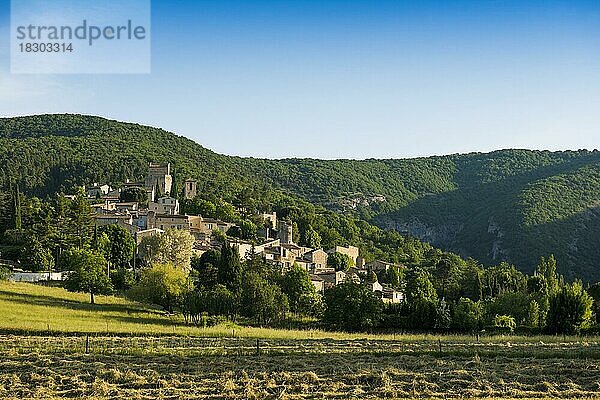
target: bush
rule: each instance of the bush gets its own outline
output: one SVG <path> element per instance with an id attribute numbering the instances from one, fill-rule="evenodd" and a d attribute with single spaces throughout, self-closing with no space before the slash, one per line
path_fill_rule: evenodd
<path id="1" fill-rule="evenodd" d="M 451 325 L 453 329 L 465 331 L 474 331 L 480 328 L 482 316 L 482 308 L 480 302 L 475 302 L 468 298 L 461 298 L 456 306 L 455 306 Z"/>
<path id="2" fill-rule="evenodd" d="M 327 289 L 324 296 L 325 308 L 323 322 L 330 327 L 336 329 L 350 331 L 362 331 L 371 329 L 377 326 L 382 317 L 382 302 L 365 286 L 351 282 L 347 282 Z"/>
<path id="3" fill-rule="evenodd" d="M 111 271 L 110 278 L 113 286 L 115 290 L 124 291 L 129 290 L 135 283 L 135 279 L 133 271 L 123 268 L 119 268 Z"/>
<path id="4" fill-rule="evenodd" d="M 593 300 L 583 288 L 581 282 L 576 282 L 569 285 L 565 285 L 560 291 L 551 297 L 550 302 L 550 308 L 548 314 L 548 329 L 554 333 L 564 333 L 569 334 L 578 333 L 581 329 L 589 327 L 592 319 L 592 310 Z"/>
<path id="5" fill-rule="evenodd" d="M 0 267 L 0 281 L 5 281 L 9 279 L 11 274 L 11 272 L 8 268 L 1 266 Z"/>
<path id="6" fill-rule="evenodd" d="M 515 319 L 511 316 L 505 315 L 496 315 L 493 321 L 493 325 L 495 328 L 499 328 L 504 330 L 508 330 L 511 333 L 515 331 L 516 325 Z"/>
<path id="7" fill-rule="evenodd" d="M 172 312 L 174 306 L 178 304 L 188 289 L 187 273 L 181 269 L 169 264 L 156 264 L 151 267 L 141 270 L 139 283 L 130 290 L 129 295 L 136 300 L 162 306 L 167 312 Z"/>

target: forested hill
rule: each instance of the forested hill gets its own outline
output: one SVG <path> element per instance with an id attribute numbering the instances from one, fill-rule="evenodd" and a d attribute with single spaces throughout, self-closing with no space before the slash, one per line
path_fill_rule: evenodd
<path id="1" fill-rule="evenodd" d="M 540 256 L 554 253 L 559 261 L 559 270 L 569 276 L 592 280 L 600 280 L 600 153 L 596 151 L 555 152 L 514 150 L 402 160 L 329 161 L 306 159 L 269 160 L 223 156 L 215 153 L 190 140 L 159 129 L 107 120 L 97 117 L 70 115 L 38 116 L 0 119 L 0 185 L 7 187 L 9 175 L 18 180 L 21 187 L 31 194 L 42 195 L 72 188 L 76 184 L 95 182 L 119 183 L 129 178 L 143 178 L 149 161 L 172 162 L 176 180 L 191 177 L 198 178 L 202 191 L 227 195 L 249 187 L 259 194 L 262 188 L 274 187 L 336 210 L 354 213 L 379 225 L 415 235 L 443 248 L 490 264 L 505 260 L 530 273 Z"/>

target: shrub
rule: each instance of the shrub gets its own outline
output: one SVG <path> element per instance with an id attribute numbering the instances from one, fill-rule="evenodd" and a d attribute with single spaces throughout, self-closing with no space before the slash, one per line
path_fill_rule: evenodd
<path id="1" fill-rule="evenodd" d="M 1 266 L 0 267 L 0 281 L 4 281 L 8 280 L 11 274 L 11 272 L 8 268 Z"/>
<path id="2" fill-rule="evenodd" d="M 350 282 L 346 282 L 326 290 L 324 297 L 325 309 L 323 322 L 332 328 L 349 331 L 358 331 L 367 330 L 377 326 L 382 317 L 382 303 L 366 286 Z"/>
<path id="3" fill-rule="evenodd" d="M 514 317 L 506 315 L 496 315 L 494 318 L 493 322 L 493 326 L 496 328 L 500 328 L 500 329 L 509 331 L 510 333 L 514 332 L 514 331 L 516 327 L 516 323 Z"/>
<path id="4" fill-rule="evenodd" d="M 171 264 L 156 264 L 151 267 L 145 268 L 141 271 L 139 283 L 130 290 L 130 296 L 135 299 L 141 301 L 162 306 L 167 312 L 172 312 L 175 305 L 180 301 L 182 296 L 188 288 L 187 273 L 181 269 L 176 267 Z"/>
<path id="5" fill-rule="evenodd" d="M 458 304 L 455 306 L 452 321 L 452 328 L 465 331 L 474 331 L 480 328 L 482 315 L 482 307 L 480 302 L 475 302 L 468 298 L 460 298 Z"/>
<path id="6" fill-rule="evenodd" d="M 554 333 L 565 333 L 570 334 L 577 333 L 583 328 L 589 327 L 592 317 L 592 310 L 593 300 L 583 288 L 581 282 L 576 282 L 572 284 L 563 286 L 550 300 L 550 307 L 548 315 L 548 329 Z"/>
<path id="7" fill-rule="evenodd" d="M 124 291 L 129 290 L 135 283 L 135 279 L 133 271 L 123 268 L 119 268 L 111 271 L 110 278 L 112 283 L 115 290 Z"/>

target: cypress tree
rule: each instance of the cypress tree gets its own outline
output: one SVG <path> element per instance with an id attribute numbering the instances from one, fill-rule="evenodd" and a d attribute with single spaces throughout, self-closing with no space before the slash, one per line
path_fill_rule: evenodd
<path id="1" fill-rule="evenodd" d="M 219 283 L 224 285 L 233 292 L 237 291 L 239 289 L 241 282 L 241 278 L 242 268 L 238 250 L 235 246 L 231 246 L 225 242 L 222 246 L 221 252 L 221 256 L 219 261 L 217 277 Z"/>
<path id="2" fill-rule="evenodd" d="M 22 225 L 21 204 L 20 193 L 18 184 L 17 183 L 15 188 L 14 195 L 14 211 L 15 221 L 14 225 L 16 230 L 20 230 L 22 229 Z"/>

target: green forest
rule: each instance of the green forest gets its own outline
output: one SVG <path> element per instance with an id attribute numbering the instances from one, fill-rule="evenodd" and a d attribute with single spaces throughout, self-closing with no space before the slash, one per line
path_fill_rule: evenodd
<path id="1" fill-rule="evenodd" d="M 400 160 L 331 160 L 295 159 L 273 160 L 233 157 L 217 154 L 186 138 L 155 128 L 80 115 L 42 115 L 37 116 L 0 119 L 0 187 L 8 194 L 12 183 L 26 195 L 48 200 L 57 192 L 72 192 L 75 186 L 95 182 L 117 184 L 129 179 L 143 179 L 150 161 L 169 162 L 173 165 L 175 183 L 189 177 L 198 179 L 200 193 L 230 202 L 250 201 L 263 210 L 279 209 L 284 213 L 308 207 L 315 219 L 330 229 L 351 220 L 358 230 L 342 230 L 341 239 L 324 233 L 325 240 L 360 244 L 368 256 L 395 261 L 405 261 L 403 250 L 398 250 L 395 241 L 416 241 L 403 235 L 413 236 L 465 258 L 472 257 L 487 265 L 497 265 L 504 261 L 527 273 L 533 273 L 541 256 L 555 254 L 559 273 L 571 280 L 597 281 L 600 277 L 598 262 L 600 255 L 600 152 L 584 150 L 559 152 L 514 150 Z M 388 230 L 397 230 L 402 236 Z"/>

